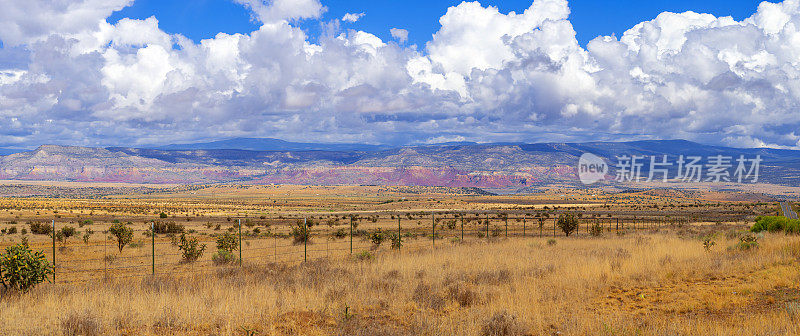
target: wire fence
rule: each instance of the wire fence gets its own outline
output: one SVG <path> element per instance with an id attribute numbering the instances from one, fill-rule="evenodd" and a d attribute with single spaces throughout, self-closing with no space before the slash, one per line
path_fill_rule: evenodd
<path id="1" fill-rule="evenodd" d="M 81 241 L 65 239 L 57 241 L 57 231 L 70 224 L 52 221 L 52 232 L 47 236 L 40 234 L 38 242 L 30 241 L 33 248 L 43 250 L 54 266 L 53 283 L 77 283 L 165 274 L 193 274 L 213 271 L 222 265 L 273 264 L 293 264 L 322 259 L 347 258 L 372 258 L 381 253 L 410 253 L 415 251 L 428 250 L 464 242 L 490 242 L 503 239 L 574 237 L 587 237 L 600 233 L 621 234 L 657 229 L 665 226 L 689 224 L 689 217 L 659 216 L 639 217 L 633 216 L 577 218 L 577 228 L 568 234 L 558 226 L 558 217 L 493 214 L 416 214 L 372 215 L 368 216 L 348 215 L 335 222 L 316 222 L 300 217 L 261 218 L 259 224 L 252 224 L 245 218 L 234 218 L 229 227 L 223 230 L 220 225 L 203 227 L 179 228 L 183 232 L 158 233 L 153 223 L 133 228 L 134 239 L 121 247 L 116 238 L 106 227 L 97 227 L 98 235 Z M 206 246 L 202 256 L 190 262 L 179 249 L 177 239 L 182 234 L 196 238 L 200 246 Z M 226 233 L 236 239 L 235 258 L 226 263 L 214 259 L 218 252 L 215 240 Z"/>

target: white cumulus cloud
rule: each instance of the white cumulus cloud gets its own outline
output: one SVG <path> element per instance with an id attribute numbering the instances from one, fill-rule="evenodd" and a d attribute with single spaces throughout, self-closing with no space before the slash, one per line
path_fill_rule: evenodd
<path id="1" fill-rule="evenodd" d="M 348 29 L 311 39 L 294 21 L 319 19 L 326 10 L 319 0 L 235 0 L 250 9 L 261 27 L 247 34 L 221 34 L 197 43 L 160 29 L 157 16 L 143 20 L 123 19 L 112 25 L 104 19 L 130 2 L 119 0 L 0 1 L 0 125 L 0 146 L 32 146 L 49 142 L 85 145 L 144 145 L 245 136 L 310 141 L 354 141 L 384 143 L 459 141 L 561 141 L 680 138 L 718 144 L 746 146 L 800 147 L 797 116 L 800 99 L 800 9 L 797 0 L 761 4 L 752 16 L 741 21 L 699 13 L 664 13 L 632 27 L 619 37 L 601 35 L 582 48 L 575 38 L 566 0 L 536 0 L 521 13 L 505 13 L 477 2 L 464 2 L 445 11 L 439 21 L 441 27 L 424 47 L 404 46 L 409 32 L 396 28 L 389 31 L 396 42 L 385 41 L 370 32 Z"/>
<path id="2" fill-rule="evenodd" d="M 408 39 L 409 32 L 405 29 L 395 28 L 391 28 L 390 31 L 391 36 L 398 40 L 401 43 L 405 43 Z"/>
<path id="3" fill-rule="evenodd" d="M 353 23 L 356 22 L 366 15 L 364 14 L 366 13 L 347 13 L 342 17 L 342 21 Z"/>

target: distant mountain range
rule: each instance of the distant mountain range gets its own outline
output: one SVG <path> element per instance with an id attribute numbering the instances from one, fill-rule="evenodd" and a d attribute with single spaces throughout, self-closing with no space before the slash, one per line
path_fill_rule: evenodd
<path id="1" fill-rule="evenodd" d="M 541 143 L 535 144 L 513 143 L 487 144 L 463 143 L 397 147 L 349 144 L 325 144 L 295 143 L 272 139 L 236 139 L 225 141 L 187 145 L 172 145 L 159 148 L 92 148 L 46 145 L 32 151 L 26 151 L 0 157 L 0 180 L 37 180 L 146 183 L 178 183 L 187 184 L 229 182 L 306 184 L 321 185 L 349 184 L 505 188 L 528 188 L 558 183 L 578 185 L 575 168 L 580 156 L 587 152 L 600 156 L 613 166 L 617 161 L 616 156 L 626 155 L 669 156 L 674 161 L 678 155 L 693 155 L 707 157 L 716 155 L 762 157 L 761 182 L 800 186 L 800 151 L 771 149 L 743 149 L 704 145 L 682 140 L 618 142 L 560 143 Z M 648 173 L 645 165 L 643 174 Z"/>
<path id="2" fill-rule="evenodd" d="M 160 150 L 205 150 L 234 149 L 254 151 L 377 151 L 392 148 L 391 146 L 379 145 L 357 144 L 337 144 L 315 143 L 304 143 L 290 142 L 278 139 L 264 138 L 236 138 L 232 139 L 203 143 L 185 144 L 174 144 L 153 148 Z"/>

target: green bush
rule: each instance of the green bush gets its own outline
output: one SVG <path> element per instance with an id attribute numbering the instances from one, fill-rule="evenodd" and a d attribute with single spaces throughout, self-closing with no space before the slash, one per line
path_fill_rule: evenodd
<path id="1" fill-rule="evenodd" d="M 750 234 L 747 234 L 740 237 L 740 241 L 734 246 L 735 249 L 742 250 L 748 250 L 756 248 L 759 246 L 757 239 L 759 238 L 754 235 Z"/>
<path id="2" fill-rule="evenodd" d="M 184 225 L 179 224 L 171 222 L 164 222 L 154 221 L 153 228 L 156 234 L 173 234 L 184 233 L 185 229 Z"/>
<path id="3" fill-rule="evenodd" d="M 182 254 L 183 262 L 193 262 L 197 260 L 201 257 L 205 250 L 206 246 L 205 244 L 200 245 L 197 238 L 193 236 L 188 236 L 184 232 L 180 237 L 180 242 L 178 243 L 178 247 Z"/>
<path id="4" fill-rule="evenodd" d="M 578 221 L 575 215 L 570 213 L 566 213 L 568 214 L 563 214 L 559 216 L 557 222 L 557 226 L 564 232 L 567 237 L 578 228 Z"/>
<path id="5" fill-rule="evenodd" d="M 218 236 L 216 240 L 217 248 L 220 251 L 224 251 L 230 253 L 238 248 L 238 243 L 235 235 L 229 233 L 225 233 L 222 235 Z"/>
<path id="6" fill-rule="evenodd" d="M 28 245 L 27 240 L 25 240 L 20 244 L 7 247 L 4 254 L 0 254 L 0 281 L 6 289 L 10 289 L 19 291 L 26 292 L 33 288 L 40 283 L 45 281 L 49 281 L 49 275 L 53 274 L 53 268 L 47 260 L 43 252 L 39 251 L 33 252 Z"/>
<path id="7" fill-rule="evenodd" d="M 229 264 L 233 263 L 237 261 L 237 258 L 232 252 L 223 250 L 218 250 L 212 257 L 213 263 L 216 265 L 222 265 Z"/>
<path id="8" fill-rule="evenodd" d="M 29 224 L 30 232 L 34 234 L 47 235 L 48 235 L 52 234 L 52 230 L 53 230 L 52 226 L 48 223 L 44 223 L 34 222 Z"/>
<path id="9" fill-rule="evenodd" d="M 356 259 L 362 261 L 370 260 L 374 257 L 373 256 L 369 251 L 362 251 L 356 255 Z"/>
<path id="10" fill-rule="evenodd" d="M 295 225 L 293 226 L 291 234 L 292 235 L 294 244 L 301 244 L 310 242 L 310 237 L 312 222 L 310 221 L 307 222 L 307 225 L 302 222 L 304 221 L 297 221 Z"/>
<path id="11" fill-rule="evenodd" d="M 109 228 L 109 232 L 114 236 L 117 241 L 118 247 L 120 253 L 122 252 L 123 248 L 131 242 L 133 238 L 133 229 L 132 229 L 121 223 L 115 223 Z"/>
<path id="12" fill-rule="evenodd" d="M 756 223 L 751 227 L 750 231 L 756 233 L 766 231 L 773 233 L 782 231 L 788 234 L 800 234 L 800 220 L 796 219 L 791 219 L 781 216 L 761 216 L 756 218 Z"/>
<path id="13" fill-rule="evenodd" d="M 385 240 L 386 239 L 386 235 L 379 229 L 375 230 L 370 236 L 370 239 L 373 244 L 377 247 L 381 245 Z"/>

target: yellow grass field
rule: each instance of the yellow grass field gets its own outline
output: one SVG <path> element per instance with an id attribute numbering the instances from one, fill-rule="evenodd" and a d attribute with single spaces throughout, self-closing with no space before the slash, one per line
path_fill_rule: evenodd
<path id="1" fill-rule="evenodd" d="M 33 249 L 44 251 L 49 261 L 56 251 L 56 283 L 44 283 L 29 292 L 0 291 L 0 329 L 3 335 L 787 335 L 800 333 L 800 237 L 782 234 L 753 234 L 746 232 L 756 215 L 776 215 L 777 203 L 722 193 L 706 194 L 698 193 L 644 192 L 614 193 L 595 190 L 559 190 L 537 195 L 470 195 L 442 189 L 380 187 L 216 186 L 166 188 L 162 191 L 91 198 L 0 198 L 0 248 L 27 240 Z M 180 234 L 157 234 L 154 242 L 148 230 L 152 222 L 172 223 L 207 247 L 203 255 L 195 262 L 184 262 L 175 242 Z M 216 251 L 215 239 L 227 232 L 238 239 L 241 228 L 242 263 L 219 264 L 211 260 Z M 48 234 L 32 234 L 33 226 L 54 222 L 57 230 L 74 227 L 77 235 L 55 243 Z M 568 237 L 554 226 L 557 215 L 565 213 L 581 214 L 579 232 Z M 119 251 L 109 226 L 121 222 L 135 230 L 132 242 Z M 298 243 L 292 234 L 304 217 L 314 222 L 309 244 Z M 396 233 L 399 217 L 403 246 L 392 249 L 390 235 Z M 741 237 L 755 237 L 757 247 L 743 248 Z M 381 245 L 372 238 L 377 231 L 387 236 Z M 589 226 L 598 224 L 603 229 L 590 236 Z M 537 217 L 546 215 L 541 232 Z M 350 229 L 354 221 L 351 250 Z"/>
<path id="2" fill-rule="evenodd" d="M 800 333 L 800 239 L 781 234 L 762 237 L 757 248 L 745 251 L 727 248 L 737 242 L 720 234 L 712 251 L 705 251 L 700 241 L 663 230 L 659 232 L 592 238 L 520 238 L 459 244 L 412 252 L 386 252 L 369 259 L 324 259 L 296 265 L 274 264 L 219 267 L 198 275 L 145 277 L 141 279 L 113 279 L 87 284 L 44 285 L 27 294 L 5 295 L 0 306 L 0 327 L 9 334 L 98 335 L 102 334 L 271 335 L 596 335 L 638 334 L 659 335 L 767 335 Z"/>

